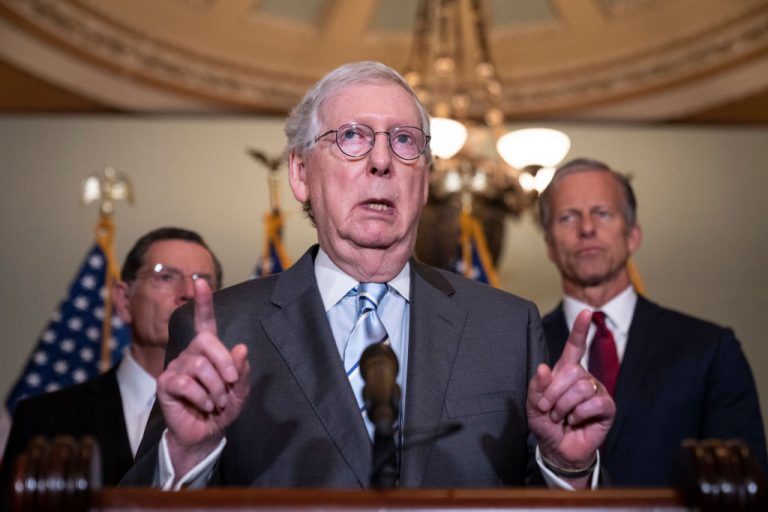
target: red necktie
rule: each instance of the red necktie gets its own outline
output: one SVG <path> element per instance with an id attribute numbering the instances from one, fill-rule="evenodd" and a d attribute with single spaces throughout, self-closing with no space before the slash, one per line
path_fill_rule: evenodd
<path id="1" fill-rule="evenodd" d="M 613 335 L 606 325 L 605 320 L 605 314 L 601 311 L 594 311 L 592 317 L 592 321 L 596 326 L 596 331 L 589 350 L 589 356 L 588 369 L 591 374 L 603 383 L 609 393 L 613 396 L 619 371 L 619 364 L 615 341 Z"/>

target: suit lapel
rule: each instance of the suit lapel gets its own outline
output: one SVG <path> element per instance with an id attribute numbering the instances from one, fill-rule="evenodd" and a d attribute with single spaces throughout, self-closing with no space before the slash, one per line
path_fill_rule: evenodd
<path id="1" fill-rule="evenodd" d="M 328 433 L 363 487 L 369 485 L 371 461 L 371 443 L 361 414 L 345 373 L 327 318 L 315 279 L 313 253 L 317 249 L 311 249 L 294 265 L 280 275 L 271 298 L 273 303 L 281 309 L 261 321 L 263 328 L 276 348 L 282 355 L 301 389 Z"/>
<path id="2" fill-rule="evenodd" d="M 662 341 L 664 330 L 659 314 L 661 310 L 654 304 L 639 295 L 630 328 L 626 349 L 621 364 L 614 398 L 617 408 L 614 423 L 603 445 L 606 458 L 610 458 L 612 449 L 618 438 L 621 430 L 627 419 L 631 414 L 633 406 L 636 402 L 635 397 L 641 388 L 648 364 Z"/>
<path id="3" fill-rule="evenodd" d="M 404 487 L 417 487 L 421 484 L 430 453 L 436 440 L 444 407 L 446 394 L 467 312 L 450 299 L 454 290 L 447 280 L 435 270 L 412 260 L 411 285 L 409 352 L 407 375 L 407 391 L 404 434 L 405 446 L 402 455 L 401 482 Z"/>

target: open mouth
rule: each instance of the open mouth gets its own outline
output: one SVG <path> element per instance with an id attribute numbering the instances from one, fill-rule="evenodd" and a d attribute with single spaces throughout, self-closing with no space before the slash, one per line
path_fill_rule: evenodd
<path id="1" fill-rule="evenodd" d="M 387 201 L 376 200 L 368 202 L 362 204 L 367 208 L 377 211 L 384 211 L 389 210 L 393 206 Z"/>

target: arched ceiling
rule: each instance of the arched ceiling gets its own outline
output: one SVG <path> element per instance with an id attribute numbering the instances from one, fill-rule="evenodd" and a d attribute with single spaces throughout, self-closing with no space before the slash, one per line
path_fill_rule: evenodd
<path id="1" fill-rule="evenodd" d="M 367 59 L 380 60 L 402 71 L 407 63 L 418 2 L 409 0 L 0 0 L 0 112 L 81 112 L 286 113 L 313 81 L 343 62 Z M 768 123 L 768 0 L 493 0 L 488 3 L 491 50 L 504 91 L 504 109 L 508 120 L 530 119 Z"/>

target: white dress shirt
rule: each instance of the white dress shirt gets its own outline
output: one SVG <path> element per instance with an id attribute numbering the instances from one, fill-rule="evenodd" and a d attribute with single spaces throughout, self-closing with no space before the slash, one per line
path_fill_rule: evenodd
<path id="1" fill-rule="evenodd" d="M 563 302 L 563 308 L 566 322 L 569 332 L 571 331 L 577 315 L 584 309 L 604 312 L 606 317 L 606 325 L 613 335 L 616 345 L 618 357 L 620 364 L 623 359 L 628 339 L 629 331 L 638 297 L 633 287 L 630 285 L 618 295 L 599 308 L 595 308 L 570 296 L 565 296 Z M 594 338 L 596 327 L 591 322 L 587 340 L 588 344 L 586 352 L 581 361 L 583 367 L 588 369 L 589 348 Z"/>
<path id="2" fill-rule="evenodd" d="M 118 367 L 116 374 L 122 401 L 124 418 L 131 450 L 134 458 L 143 435 L 150 412 L 155 400 L 156 392 L 156 380 L 138 364 L 129 351 L 127 350 Z"/>

